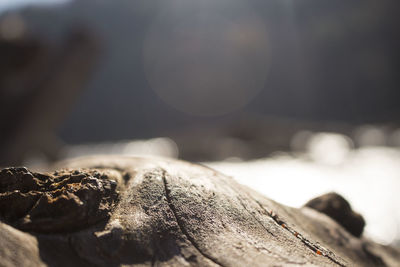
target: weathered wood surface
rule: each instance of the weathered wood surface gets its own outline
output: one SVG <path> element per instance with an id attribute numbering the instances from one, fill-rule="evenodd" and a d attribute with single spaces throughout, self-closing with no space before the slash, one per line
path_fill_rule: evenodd
<path id="1" fill-rule="evenodd" d="M 246 266 L 287 266 L 291 265 L 330 266 L 400 266 L 400 250 L 380 245 L 361 237 L 355 237 L 328 216 L 307 207 L 299 209 L 283 206 L 237 183 L 232 179 L 205 167 L 181 161 L 149 158 L 101 157 L 89 157 L 62 163 L 55 168 L 68 168 L 72 171 L 61 171 L 47 175 L 33 173 L 25 169 L 5 169 L 0 174 L 0 215 L 3 221 L 0 225 L 0 266 Z M 11 195 L 26 204 L 12 207 Z M 30 195 L 29 205 L 22 201 Z"/>

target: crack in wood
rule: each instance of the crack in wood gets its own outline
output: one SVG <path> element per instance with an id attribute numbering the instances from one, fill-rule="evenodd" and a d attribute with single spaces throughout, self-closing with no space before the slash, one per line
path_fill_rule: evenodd
<path id="1" fill-rule="evenodd" d="M 168 205 L 170 208 L 179 227 L 181 231 L 186 237 L 196 250 L 203 256 L 211 261 L 215 264 L 223 267 L 225 266 L 212 256 L 208 255 L 202 251 L 194 239 L 194 238 L 191 237 L 189 233 L 183 225 L 183 224 L 178 215 L 175 207 L 172 203 L 170 195 L 170 190 L 168 187 L 168 185 L 166 177 L 166 172 L 164 169 L 162 172 L 162 178 L 164 186 L 167 201 Z"/>
<path id="2" fill-rule="evenodd" d="M 346 265 L 347 264 L 343 263 L 336 259 L 337 256 L 332 252 L 315 244 L 307 239 L 302 235 L 301 234 L 290 227 L 282 220 L 273 211 L 269 212 L 259 201 L 249 196 L 251 198 L 262 208 L 269 217 L 273 219 L 274 222 L 282 227 L 293 235 L 302 242 L 305 246 L 313 251 L 317 254 L 325 257 L 332 261 L 334 263 L 340 266 L 345 267 Z"/>
<path id="3" fill-rule="evenodd" d="M 241 205 L 244 209 L 245 210 L 246 210 L 249 215 L 250 213 L 250 217 L 251 215 L 259 225 L 270 234 L 275 237 L 275 235 L 266 227 L 265 227 L 259 219 L 247 209 L 246 205 L 244 205 L 244 204 L 240 197 L 237 197 L 237 198 L 239 201 Z"/>

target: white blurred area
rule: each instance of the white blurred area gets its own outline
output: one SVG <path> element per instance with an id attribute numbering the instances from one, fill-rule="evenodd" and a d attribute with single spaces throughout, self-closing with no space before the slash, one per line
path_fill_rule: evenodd
<path id="1" fill-rule="evenodd" d="M 177 144 L 172 139 L 165 137 L 160 137 L 144 140 L 123 140 L 114 142 L 94 143 L 89 143 L 77 145 L 65 145 L 61 151 L 59 157 L 61 159 L 69 159 L 87 156 L 102 155 L 118 155 L 129 156 L 150 157 L 155 156 L 155 157 L 178 158 L 179 154 L 179 150 Z M 28 153 L 27 152 L 23 165 L 38 171 L 45 171 L 52 164 L 43 154 L 36 152 Z"/>
<path id="2" fill-rule="evenodd" d="M 63 158 L 73 158 L 82 156 L 97 155 L 115 155 L 136 156 L 156 156 L 173 158 L 177 158 L 179 153 L 178 148 L 175 142 L 169 138 L 161 137 L 160 138 L 156 138 L 144 140 L 135 140 L 114 142 L 95 144 L 89 144 L 68 146 L 64 149 L 63 154 Z"/>
<path id="3" fill-rule="evenodd" d="M 284 153 L 277 153 L 273 157 L 255 160 L 238 162 L 239 158 L 235 158 L 235 162 L 230 161 L 220 162 L 205 162 L 206 165 L 234 178 L 240 183 L 248 186 L 277 201 L 289 206 L 300 207 L 312 198 L 325 193 L 333 191 L 340 193 L 349 201 L 354 209 L 363 215 L 367 223 L 364 234 L 380 243 L 388 244 L 393 243 L 399 245 L 400 235 L 400 199 L 399 195 L 400 185 L 400 147 L 375 146 L 381 143 L 384 134 L 380 129 L 371 127 L 360 129 L 357 143 L 362 142 L 363 146 L 356 149 L 350 138 L 344 135 L 333 133 L 313 133 L 305 131 L 300 132 L 293 137 L 292 144 L 294 150 L 303 147 L 302 152 Z M 388 138 L 392 144 L 400 145 L 400 135 L 398 130 L 392 133 Z"/>

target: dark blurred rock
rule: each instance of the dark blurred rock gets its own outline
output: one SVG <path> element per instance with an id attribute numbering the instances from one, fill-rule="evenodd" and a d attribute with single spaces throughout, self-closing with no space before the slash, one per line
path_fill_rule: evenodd
<path id="1" fill-rule="evenodd" d="M 62 227 L 56 228 L 59 233 L 37 233 L 37 229 L 44 230 L 37 224 L 26 230 L 22 224 L 10 223 L 20 231 L 7 224 L 13 208 L 9 200 L 0 199 L 1 208 L 0 239 L 0 254 L 2 266 L 147 266 L 260 266 L 293 265 L 328 266 L 373 266 L 379 265 L 397 266 L 400 261 L 400 250 L 380 245 L 363 238 L 357 238 L 351 235 L 326 215 L 306 207 L 299 209 L 283 206 L 237 183 L 232 179 L 205 167 L 184 162 L 162 159 L 117 157 L 90 157 L 62 163 L 57 167 L 66 167 L 77 170 L 56 172 L 52 176 L 29 172 L 25 169 L 6 169 L 1 172 L 1 192 L 36 193 L 48 196 L 59 194 L 69 200 L 66 206 L 47 203 L 50 212 L 59 212 L 52 215 L 46 214 L 44 206 L 42 216 L 46 223 L 60 226 L 62 221 L 71 222 L 72 216 L 78 219 L 75 225 L 66 225 L 66 231 L 62 231 Z M 101 215 L 105 209 L 110 216 L 98 216 L 98 223 L 87 223 L 72 214 L 82 209 L 88 221 L 96 206 Z M 86 187 L 86 179 L 96 180 L 95 187 Z M 119 195 L 118 202 L 109 202 L 110 198 L 114 199 L 116 191 Z M 116 187 L 111 186 L 111 180 L 118 182 Z M 70 193 L 80 198 L 73 201 Z M 36 215 L 35 219 L 38 223 L 41 217 Z M 86 192 L 83 196 L 79 193 L 81 189 Z M 23 207 L 24 213 L 32 214 Z M 21 200 L 27 196 L 18 196 Z"/>
<path id="2" fill-rule="evenodd" d="M 81 26 L 71 30 L 57 46 L 38 37 L 26 36 L 10 40 L 2 38 L 0 33 L 0 144 L 2 148 L 0 152 L 0 166 L 9 165 L 17 165 L 29 159 L 30 154 L 43 155 L 47 161 L 55 161 L 63 143 L 55 133 L 74 102 L 82 91 L 85 83 L 93 70 L 100 51 L 98 39 L 92 32 Z"/>
<path id="3" fill-rule="evenodd" d="M 360 237 L 363 231 L 365 224 L 364 218 L 359 214 L 353 211 L 350 205 L 347 200 L 340 195 L 332 192 L 323 195 L 315 198 L 306 203 L 305 206 L 312 208 L 318 211 L 326 214 L 332 218 L 336 221 L 352 234 L 357 237 Z"/>

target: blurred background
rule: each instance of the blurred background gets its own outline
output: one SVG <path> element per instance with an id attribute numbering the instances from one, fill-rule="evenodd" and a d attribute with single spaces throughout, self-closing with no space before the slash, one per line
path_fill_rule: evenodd
<path id="1" fill-rule="evenodd" d="M 196 0 L 113 0 L 0 0 L 0 166 L 25 165 L 35 168 L 44 168 L 56 160 L 94 154 L 151 155 L 176 158 L 203 163 L 216 169 L 284 204 L 299 207 L 312 197 L 334 190 L 345 196 L 367 220 L 366 236 L 382 243 L 400 246 L 400 75 L 399 0 L 375 1 L 371 0 L 322 2 L 317 0 Z"/>

